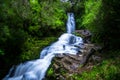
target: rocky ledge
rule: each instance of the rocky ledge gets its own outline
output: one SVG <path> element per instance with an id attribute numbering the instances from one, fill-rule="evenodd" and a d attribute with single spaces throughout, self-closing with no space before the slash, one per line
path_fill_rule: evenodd
<path id="1" fill-rule="evenodd" d="M 89 42 L 85 42 L 84 45 L 83 43 L 84 47 L 80 49 L 80 51 L 77 55 L 65 54 L 64 53 L 59 55 L 55 55 L 57 56 L 53 59 L 52 63 L 53 64 L 49 67 L 53 69 L 53 71 L 54 77 L 53 75 L 52 77 L 56 78 L 54 79 L 57 80 L 67 80 L 71 75 L 75 73 L 80 73 L 78 74 L 82 73 L 82 72 L 87 70 L 87 71 L 92 69 L 93 65 L 95 64 L 99 64 L 99 61 L 100 63 L 102 59 L 100 53 L 101 47 L 97 45 L 90 43 L 90 41 L 91 33 L 90 35 L 86 35 L 86 31 L 85 30 L 81 30 L 81 32 L 79 29 L 79 31 L 80 35 L 84 36 L 84 40 Z M 51 76 L 50 76 L 46 75 L 48 77 L 46 78 L 50 78 Z M 48 79 L 46 79 L 48 80 L 50 79 Z M 87 39 L 89 40 L 86 40 Z"/>

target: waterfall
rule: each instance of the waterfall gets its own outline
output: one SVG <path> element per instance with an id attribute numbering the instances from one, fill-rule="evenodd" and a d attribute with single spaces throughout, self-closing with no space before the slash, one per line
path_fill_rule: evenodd
<path id="1" fill-rule="evenodd" d="M 71 33 L 75 32 L 75 25 L 74 14 L 72 13 L 68 13 L 68 17 L 67 26 L 67 33 Z"/>
<path id="2" fill-rule="evenodd" d="M 49 46 L 43 49 L 40 54 L 40 59 L 35 60 L 26 62 L 27 63 L 22 63 L 16 67 L 17 68 L 12 67 L 9 72 L 3 80 L 42 80 L 45 76 L 46 72 L 48 68 L 51 63 L 52 59 L 56 56 L 55 55 L 59 54 L 62 55 L 63 53 L 66 54 L 70 54 L 75 55 L 79 52 L 81 47 L 82 47 L 83 41 L 81 37 L 76 36 L 72 34 L 75 30 L 74 14 L 72 13 L 68 13 L 67 31 L 68 32 L 63 34 L 57 39 L 59 40 Z"/>
<path id="3" fill-rule="evenodd" d="M 70 0 L 59 0 L 62 2 L 68 2 Z"/>

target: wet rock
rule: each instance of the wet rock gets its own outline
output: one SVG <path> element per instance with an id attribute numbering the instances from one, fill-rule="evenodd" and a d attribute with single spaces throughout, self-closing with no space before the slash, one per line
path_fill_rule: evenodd
<path id="1" fill-rule="evenodd" d="M 85 44 L 84 42 L 83 47 L 81 47 L 78 54 L 76 55 L 68 54 L 62 53 L 64 54 L 57 54 L 55 58 L 54 56 L 52 63 L 53 63 L 51 66 L 52 69 L 53 67 L 53 72 L 55 80 L 73 80 L 70 76 L 75 73 L 79 73 L 80 75 L 83 71 L 87 71 L 92 69 L 95 63 L 96 64 L 100 63 L 100 62 L 102 59 L 100 55 L 100 51 L 102 48 L 101 46 L 94 44 L 91 43 L 90 40 L 92 34 L 87 30 L 76 30 L 76 32 L 83 36 L 83 37 Z M 80 46 L 76 46 L 74 47 L 78 47 Z"/>
<path id="2" fill-rule="evenodd" d="M 86 43 L 91 43 L 91 39 L 92 33 L 88 30 L 77 30 L 75 31 L 78 35 L 79 33 L 82 38 L 83 38 L 85 44 Z"/>
<path id="3" fill-rule="evenodd" d="M 101 49 L 102 48 L 94 44 L 90 44 L 86 43 L 85 45 L 84 43 L 84 48 L 83 48 L 79 51 L 81 52 L 76 55 L 68 54 L 63 54 L 55 55 L 57 56 L 53 59 L 53 63 L 51 67 L 53 68 L 54 72 L 54 76 L 55 76 L 57 80 L 66 80 L 69 75 L 70 77 L 70 74 L 78 73 L 82 73 L 85 69 L 92 69 L 93 65 L 93 64 L 90 63 L 91 60 L 96 61 L 96 60 L 99 61 L 101 60 L 101 57 L 95 55 L 97 51 Z"/>
<path id="4" fill-rule="evenodd" d="M 91 36 L 93 34 L 88 30 L 76 30 L 75 32 L 87 37 L 87 36 Z"/>

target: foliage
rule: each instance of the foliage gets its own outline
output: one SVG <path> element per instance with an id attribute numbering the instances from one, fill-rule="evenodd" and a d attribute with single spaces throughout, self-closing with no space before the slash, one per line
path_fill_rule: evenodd
<path id="1" fill-rule="evenodd" d="M 83 16 L 82 26 L 83 26 L 88 29 L 92 31 L 93 35 L 92 41 L 93 40 L 95 42 L 102 43 L 106 46 L 104 47 L 107 47 L 111 49 L 113 48 L 115 49 L 119 49 L 118 44 L 120 42 L 120 38 L 116 35 L 119 35 L 120 30 L 119 27 L 119 22 L 120 22 L 118 18 L 120 17 L 119 15 L 116 15 L 120 13 L 120 11 L 118 11 L 118 5 L 120 5 L 119 1 L 117 0 L 116 1 L 110 0 L 102 1 L 104 0 L 86 0 L 84 4 L 85 8 L 85 14 Z"/>
<path id="2" fill-rule="evenodd" d="M 0 48 L 0 55 L 4 55 L 3 49 L 2 51 Z"/>
<path id="3" fill-rule="evenodd" d="M 57 37 L 46 37 L 48 38 L 44 38 L 40 40 L 33 38 L 28 38 L 26 42 L 25 41 L 25 46 L 22 48 L 23 52 L 21 53 L 19 57 L 21 62 L 28 60 L 35 59 L 35 58 L 39 58 L 40 54 L 40 52 L 44 47 L 48 46 L 57 39 L 55 38 Z M 33 55 L 34 55 L 34 56 L 33 57 Z"/>
<path id="4" fill-rule="evenodd" d="M 39 39 L 40 37 L 53 36 L 53 35 L 55 36 L 59 34 L 61 32 L 65 30 L 65 25 L 64 21 L 65 21 L 67 17 L 66 18 L 65 9 L 66 9 L 64 5 L 63 7 L 59 0 L 53 1 L 52 2 L 50 1 L 40 0 L 42 1 L 36 0 L 13 0 L 11 1 L 7 0 L 4 2 L 5 1 L 0 1 L 1 6 L 0 9 L 1 13 L 0 14 L 0 31 L 1 29 L 0 38 L 0 48 L 5 51 L 3 52 L 7 55 L 15 54 L 16 56 L 24 52 L 23 48 L 25 47 L 26 48 L 30 46 L 26 46 L 31 44 L 28 40 L 34 38 Z M 57 29 L 58 30 L 60 31 L 58 33 Z M 53 34 L 56 33 L 57 32 L 57 34 Z M 26 44 L 27 42 L 27 45 Z"/>
<path id="5" fill-rule="evenodd" d="M 73 7 L 73 9 L 72 9 L 75 14 L 75 19 L 76 25 L 76 29 L 84 29 L 84 26 L 82 24 L 83 19 L 82 21 L 83 18 L 82 17 L 85 12 L 84 6 L 84 2 L 86 1 L 82 0 L 77 0 L 75 5 Z"/>
<path id="6" fill-rule="evenodd" d="M 100 36 L 100 35 L 103 31 L 104 30 L 102 26 L 102 22 L 101 22 L 103 15 L 102 17 L 103 13 L 101 12 L 100 12 L 102 4 L 102 0 L 87 0 L 84 2 L 85 10 L 85 14 L 81 17 L 83 18 L 82 25 L 83 26 L 89 30 L 92 31 L 93 35 L 95 38 L 96 39 L 92 39 L 96 42 L 99 42 L 100 38 L 99 40 Z"/>
<path id="7" fill-rule="evenodd" d="M 85 1 L 84 6 L 85 4 L 85 15 L 82 17 L 84 18 L 83 21 L 83 25 L 87 26 L 87 27 L 91 28 L 89 24 L 94 22 L 94 20 L 95 20 L 99 17 L 97 15 L 99 12 L 99 10 L 101 6 L 101 0 L 93 1 L 95 0 L 88 0 L 90 1 Z M 94 27 L 95 27 L 95 26 L 94 25 Z M 92 28 L 93 28 L 93 27 L 92 26 Z"/>
<path id="8" fill-rule="evenodd" d="M 54 71 L 53 68 L 50 68 L 47 73 L 48 76 L 52 76 Z"/>

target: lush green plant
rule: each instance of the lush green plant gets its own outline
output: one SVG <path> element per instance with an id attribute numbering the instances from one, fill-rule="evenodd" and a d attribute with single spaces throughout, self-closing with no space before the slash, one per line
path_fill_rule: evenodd
<path id="1" fill-rule="evenodd" d="M 116 15 L 120 13 L 120 11 L 118 11 L 118 5 L 120 5 L 120 3 L 118 3 L 118 0 L 115 1 L 111 0 L 105 0 L 107 1 L 99 0 L 86 0 L 84 3 L 85 10 L 85 14 L 83 14 L 82 22 L 82 26 L 83 26 L 91 31 L 92 31 L 93 34 L 92 41 L 100 43 L 103 43 L 105 46 L 106 47 L 110 48 L 119 49 L 118 44 L 120 42 L 120 38 L 116 35 L 119 35 L 120 30 L 118 26 L 119 26 L 119 22 L 118 17 L 120 17 L 119 15 Z"/>
<path id="2" fill-rule="evenodd" d="M 41 37 L 55 36 L 59 34 L 60 33 L 65 30 L 65 25 L 64 21 L 65 21 L 67 17 L 65 13 L 65 6 L 62 5 L 59 0 L 53 1 L 49 1 L 41 0 L 43 1 L 35 0 L 24 0 L 26 1 L 12 0 L 13 1 L 6 0 L 5 2 L 1 1 L 0 10 L 1 11 L 0 16 L 0 28 L 1 32 L 0 35 L 0 47 L 5 53 L 7 55 L 16 54 L 14 55 L 19 56 L 19 54 L 23 53 L 27 46 L 28 45 L 32 45 L 30 44 L 32 43 L 27 40 L 34 38 L 39 39 L 41 39 Z M 53 34 L 56 33 L 58 34 Z M 59 29 L 59 33 L 58 31 Z M 27 42 L 27 45 L 26 44 Z"/>
<path id="3" fill-rule="evenodd" d="M 53 68 L 50 68 L 47 73 L 48 76 L 53 76 L 54 71 Z"/>
<path id="4" fill-rule="evenodd" d="M 102 26 L 102 21 L 101 21 L 103 17 L 103 13 L 101 11 L 102 4 L 102 0 L 96 0 L 98 1 L 94 0 L 87 0 L 84 2 L 85 10 L 85 14 L 81 17 L 83 17 L 82 26 L 83 26 L 92 32 L 94 37 L 91 39 L 96 42 L 101 42 L 99 41 L 101 36 L 101 35 L 103 32 L 104 28 Z"/>

